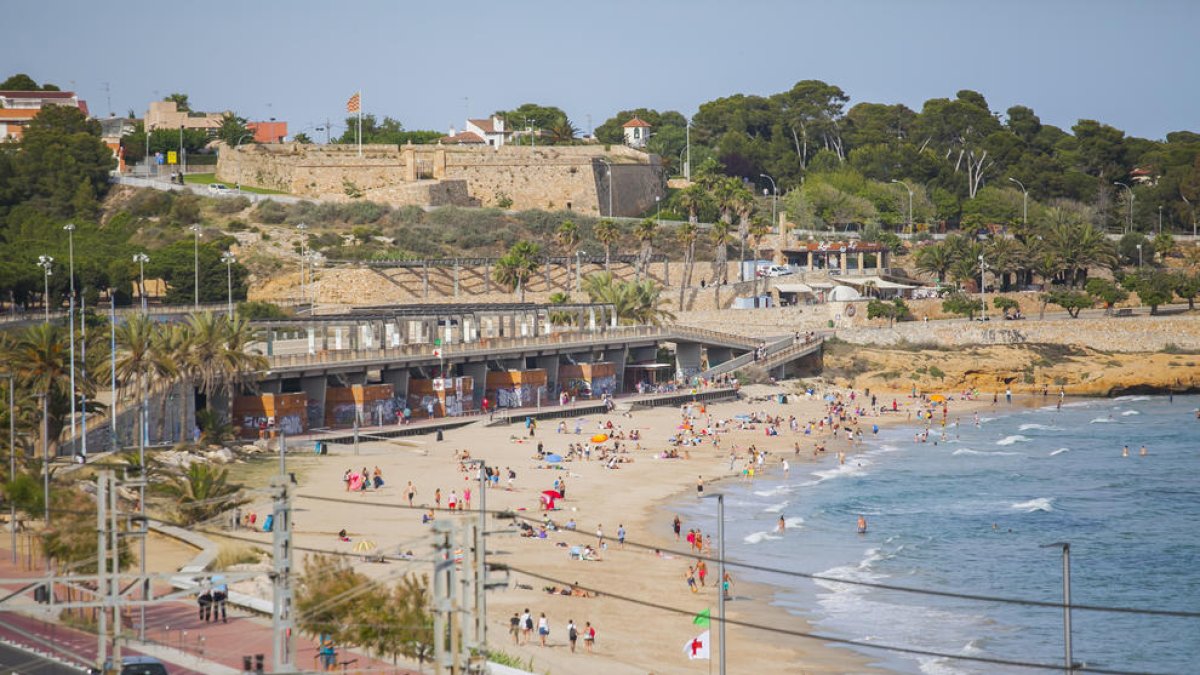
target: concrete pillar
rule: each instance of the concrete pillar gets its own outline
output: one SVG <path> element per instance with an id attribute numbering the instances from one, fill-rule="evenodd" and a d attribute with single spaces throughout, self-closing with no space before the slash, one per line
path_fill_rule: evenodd
<path id="1" fill-rule="evenodd" d="M 410 371 L 406 368 L 398 368 L 396 369 L 384 369 L 381 373 L 381 379 L 384 384 L 390 384 L 393 386 L 394 398 L 400 406 L 399 409 L 403 410 L 403 404 L 407 399 L 407 393 L 410 376 Z"/>
<path id="2" fill-rule="evenodd" d="M 407 182 L 414 182 L 417 180 L 416 161 L 416 154 L 414 149 L 408 148 L 402 149 L 402 155 L 404 163 L 404 175 L 403 180 Z"/>
<path id="3" fill-rule="evenodd" d="M 547 375 L 547 383 L 546 396 L 553 403 L 559 391 L 559 379 L 558 375 L 559 359 L 558 355 L 544 355 L 536 357 L 535 363 L 537 368 L 544 369 Z"/>
<path id="4" fill-rule="evenodd" d="M 334 350 L 343 350 L 343 340 L 342 333 L 343 327 L 339 326 L 334 326 Z"/>
<path id="5" fill-rule="evenodd" d="M 464 376 L 470 376 L 473 381 L 473 395 L 476 406 L 480 407 L 482 399 L 486 390 L 486 382 L 487 366 L 485 361 L 465 363 L 461 365 L 462 371 Z M 496 401 L 491 401 L 493 408 Z"/>
<path id="6" fill-rule="evenodd" d="M 315 328 L 311 326 L 306 328 L 307 336 L 307 354 L 314 354 L 316 350 Z"/>
<path id="7" fill-rule="evenodd" d="M 328 326 L 322 324 L 321 328 L 322 338 L 322 347 L 323 351 L 328 352 L 329 348 L 329 331 Z"/>
<path id="8" fill-rule="evenodd" d="M 732 349 L 727 347 L 711 346 L 707 348 L 708 364 L 710 369 L 733 358 Z"/>
<path id="9" fill-rule="evenodd" d="M 813 271 L 814 267 L 814 254 L 812 250 L 806 250 L 807 262 L 807 271 Z"/>
<path id="10" fill-rule="evenodd" d="M 306 417 L 308 429 L 324 426 L 324 413 L 326 405 L 326 393 L 328 386 L 328 377 L 322 374 L 314 376 L 306 376 L 301 378 L 301 389 L 307 395 L 308 405 Z"/>
<path id="11" fill-rule="evenodd" d="M 857 256 L 857 264 L 858 272 L 861 274 L 865 273 L 864 262 L 865 253 L 861 251 L 858 251 Z"/>
<path id="12" fill-rule="evenodd" d="M 844 275 L 847 270 L 847 255 L 845 251 L 841 251 L 839 254 L 840 269 L 843 275 Z"/>
<path id="13" fill-rule="evenodd" d="M 697 343 L 680 342 L 676 344 L 676 375 L 685 378 L 698 374 L 701 370 L 701 345 Z"/>
<path id="14" fill-rule="evenodd" d="M 446 175 L 447 155 L 445 149 L 439 149 L 434 151 L 432 172 L 434 180 L 439 180 L 444 179 Z"/>
<path id="15" fill-rule="evenodd" d="M 876 255 L 876 274 L 882 274 L 884 267 L 886 267 L 885 260 L 886 253 L 886 249 L 881 249 Z"/>
<path id="16" fill-rule="evenodd" d="M 596 313 L 594 307 L 590 307 L 588 310 L 588 332 L 596 332 Z"/>

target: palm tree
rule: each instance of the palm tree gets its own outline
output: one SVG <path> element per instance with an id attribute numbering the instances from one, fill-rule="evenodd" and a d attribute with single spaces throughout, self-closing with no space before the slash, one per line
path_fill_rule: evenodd
<path id="1" fill-rule="evenodd" d="M 938 284 L 943 283 L 947 273 L 954 262 L 953 254 L 949 247 L 944 244 L 929 244 L 918 249 L 915 256 L 916 266 L 919 271 L 936 277 Z"/>
<path id="2" fill-rule="evenodd" d="M 502 286 L 508 289 L 517 291 L 521 302 L 525 301 L 525 291 L 528 281 L 537 271 L 540 267 L 541 246 L 532 242 L 522 241 L 513 245 L 506 254 L 497 260 L 493 273 L 493 279 Z"/>
<path id="3" fill-rule="evenodd" d="M 43 437 L 39 429 L 39 441 L 49 446 L 51 457 L 57 454 L 61 432 L 71 409 L 71 373 L 67 332 L 61 324 L 40 323 L 28 327 L 16 336 L 5 355 L 22 387 L 36 396 L 45 396 L 46 424 L 46 433 Z M 81 363 L 76 363 L 76 389 L 93 399 L 94 387 L 91 379 L 80 377 Z"/>
<path id="4" fill-rule="evenodd" d="M 642 276 L 646 271 L 653 254 L 653 241 L 657 227 L 657 223 L 654 219 L 646 218 L 639 222 L 634 228 L 634 233 L 635 239 L 640 243 L 640 251 L 637 272 L 637 279 L 640 280 Z"/>
<path id="5" fill-rule="evenodd" d="M 985 248 L 985 257 L 993 272 L 1000 280 L 1001 291 L 1009 291 L 1011 286 L 1010 279 L 1012 274 L 1023 269 L 1023 262 L 1026 257 L 1025 247 L 1018 240 L 1005 238 L 996 238 L 989 241 Z"/>
<path id="6" fill-rule="evenodd" d="M 184 474 L 172 477 L 165 482 L 158 484 L 161 492 L 173 499 L 181 517 L 186 524 L 191 525 L 217 517 L 222 511 L 250 502 L 248 498 L 238 496 L 243 486 L 229 482 L 228 470 L 222 467 L 201 463 L 192 463 Z"/>
<path id="7" fill-rule="evenodd" d="M 1104 234 L 1089 223 L 1070 222 L 1053 222 L 1047 229 L 1044 235 L 1045 248 L 1054 254 L 1059 260 L 1066 275 L 1067 282 L 1072 289 L 1078 284 L 1085 284 L 1089 268 L 1096 266 L 1113 268 L 1119 263 L 1114 246 Z"/>
<path id="8" fill-rule="evenodd" d="M 575 313 L 566 311 L 549 311 L 549 320 L 552 325 L 573 325 L 575 322 Z M 549 303 L 552 305 L 563 305 L 571 303 L 571 296 L 562 292 L 555 292 L 549 296 Z"/>
<path id="9" fill-rule="evenodd" d="M 714 264 L 715 272 L 713 282 L 714 287 L 719 289 L 720 285 L 727 281 L 727 261 L 728 247 L 731 238 L 730 231 L 730 223 L 720 220 L 711 227 L 711 233 L 714 245 Z"/>
<path id="10" fill-rule="evenodd" d="M 605 254 L 605 271 L 609 270 L 610 266 L 611 251 L 612 245 L 618 242 L 622 236 L 621 228 L 611 219 L 603 219 L 594 227 L 594 235 L 597 241 L 604 246 Z"/>
<path id="11" fill-rule="evenodd" d="M 686 290 L 691 286 L 694 267 L 696 246 L 699 235 L 699 229 L 696 223 L 689 219 L 689 221 L 680 225 L 676 231 L 676 238 L 683 247 L 684 257 L 684 271 L 680 286 L 680 298 L 678 306 L 683 311 Z"/>
<path id="12" fill-rule="evenodd" d="M 756 263 L 761 257 L 761 247 L 763 239 L 770 233 L 770 225 L 761 218 L 755 218 L 751 223 L 749 229 L 749 234 L 753 241 L 754 255 Z M 758 276 L 755 271 L 754 278 L 754 292 L 757 297 L 758 291 Z"/>
<path id="13" fill-rule="evenodd" d="M 169 358 L 164 358 L 159 349 L 161 338 L 156 324 L 143 315 L 135 314 L 115 330 L 119 352 L 115 360 L 116 376 L 124 392 L 134 385 L 138 406 L 145 400 L 151 381 L 160 378 L 169 379 L 176 374 L 175 363 Z M 161 426 L 166 410 L 162 410 L 159 417 Z M 162 401 L 165 408 L 166 397 L 162 396 Z"/>
<path id="14" fill-rule="evenodd" d="M 703 208 L 710 198 L 708 193 L 703 186 L 698 183 L 693 183 L 679 193 L 677 204 L 686 211 L 688 216 L 688 221 L 693 224 L 697 223 L 699 211 Z"/>
<path id="15" fill-rule="evenodd" d="M 567 118 L 563 117 L 550 125 L 546 130 L 545 136 L 547 141 L 551 144 L 569 144 L 574 141 L 579 131 Z"/>
<path id="16" fill-rule="evenodd" d="M 753 194 L 738 182 L 740 187 L 732 194 L 733 209 L 738 217 L 738 233 L 740 262 L 739 279 L 745 281 L 745 250 L 750 231 L 750 215 L 754 206 Z"/>
<path id="17" fill-rule="evenodd" d="M 564 252 L 569 257 L 574 256 L 580 241 L 580 234 L 578 225 L 568 218 L 562 222 L 557 229 L 555 235 L 555 239 Z M 579 269 L 580 261 L 576 258 L 576 272 L 577 278 L 581 277 Z M 569 283 L 570 271 L 568 262 L 567 277 L 567 282 L 563 287 L 569 287 Z"/>
<path id="18" fill-rule="evenodd" d="M 661 298 L 662 287 L 652 280 L 634 281 L 617 281 L 610 272 L 589 275 L 585 280 L 583 287 L 591 302 L 613 305 L 618 321 L 624 324 L 641 324 L 660 325 L 666 321 L 675 319 L 673 315 L 661 306 L 667 302 Z"/>

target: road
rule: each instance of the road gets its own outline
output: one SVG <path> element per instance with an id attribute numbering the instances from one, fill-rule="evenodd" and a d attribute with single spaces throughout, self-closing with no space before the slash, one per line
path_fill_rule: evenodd
<path id="1" fill-rule="evenodd" d="M 83 669 L 66 665 L 61 662 L 34 655 L 30 652 L 0 643 L 0 669 L 6 675 L 12 674 L 27 675 L 78 675 L 87 671 Z"/>

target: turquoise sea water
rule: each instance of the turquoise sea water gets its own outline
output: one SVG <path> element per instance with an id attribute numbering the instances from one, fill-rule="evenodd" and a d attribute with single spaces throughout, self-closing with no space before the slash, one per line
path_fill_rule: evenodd
<path id="1" fill-rule="evenodd" d="M 787 479 L 778 468 L 756 482 L 726 485 L 726 546 L 730 559 L 826 576 L 946 591 L 1060 602 L 1062 590 L 1061 551 L 1039 545 L 1063 541 L 1071 543 L 1072 602 L 1098 605 L 1200 611 L 1200 423 L 1195 414 L 1200 397 L 1132 397 L 1067 403 L 1064 407 L 1024 408 L 1001 406 L 981 412 L 978 427 L 972 415 L 951 416 L 945 439 L 934 432 L 927 443 L 914 443 L 911 428 L 882 431 L 865 452 L 849 456 L 843 467 L 831 456 L 819 465 L 794 467 Z M 812 620 L 815 632 L 860 641 L 947 653 L 1063 664 L 1062 611 L 910 594 L 741 570 L 733 574 L 777 587 L 775 602 Z M 1093 667 L 1144 672 L 1183 673 L 1200 671 L 1200 620 L 1078 611 L 1073 612 L 1073 659 Z M 1012 667 L 862 650 L 887 670 L 916 673 L 985 673 L 1014 671 Z M 686 504 L 682 509 L 709 532 L 715 531 L 713 503 Z M 870 521 L 867 535 L 856 534 L 856 518 L 862 513 Z M 789 524 L 783 536 L 774 530 L 781 514 Z M 1130 457 L 1120 455 L 1124 444 L 1130 445 Z M 1150 454 L 1138 456 L 1143 443 Z"/>

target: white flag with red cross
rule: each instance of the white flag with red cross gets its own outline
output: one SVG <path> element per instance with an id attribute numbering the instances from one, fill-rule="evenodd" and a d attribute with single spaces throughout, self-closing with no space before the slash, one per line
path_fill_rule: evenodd
<path id="1" fill-rule="evenodd" d="M 685 644 L 684 651 L 690 660 L 703 659 L 710 659 L 710 631 L 705 631 Z"/>

